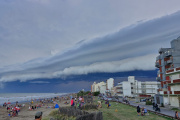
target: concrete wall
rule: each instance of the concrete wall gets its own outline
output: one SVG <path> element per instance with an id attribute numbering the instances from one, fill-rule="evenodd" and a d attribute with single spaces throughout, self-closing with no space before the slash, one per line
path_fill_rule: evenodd
<path id="1" fill-rule="evenodd" d="M 114 79 L 112 78 L 110 78 L 108 79 L 106 85 L 107 83 L 107 89 L 111 90 L 114 86 Z"/>
<path id="2" fill-rule="evenodd" d="M 134 89 L 134 93 L 141 94 L 142 93 L 142 89 L 140 88 L 142 88 L 141 83 L 141 81 L 136 81 L 133 88 Z"/>
<path id="3" fill-rule="evenodd" d="M 171 106 L 178 107 L 179 107 L 179 102 L 178 97 L 174 96 L 175 97 L 170 97 L 170 102 Z"/>
<path id="4" fill-rule="evenodd" d="M 164 103 L 164 105 L 168 105 L 168 97 L 166 96 L 163 97 Z"/>
<path id="5" fill-rule="evenodd" d="M 123 96 L 127 96 L 131 97 L 132 96 L 131 91 L 131 83 L 130 82 L 124 81 L 122 85 L 123 89 Z"/>
<path id="6" fill-rule="evenodd" d="M 102 85 L 100 88 L 100 92 L 101 94 L 105 94 L 106 89 L 106 85 Z"/>
<path id="7" fill-rule="evenodd" d="M 129 76 L 128 79 L 129 82 L 134 83 L 135 81 L 135 76 Z"/>
<path id="8" fill-rule="evenodd" d="M 180 91 L 180 85 L 178 84 L 176 85 L 171 86 L 171 91 Z"/>
<path id="9" fill-rule="evenodd" d="M 174 49 L 179 49 L 180 51 L 180 37 L 178 37 L 178 38 L 171 41 L 171 47 Z"/>
<path id="10" fill-rule="evenodd" d="M 170 80 L 180 79 L 180 74 L 173 74 L 175 75 L 170 75 Z"/>

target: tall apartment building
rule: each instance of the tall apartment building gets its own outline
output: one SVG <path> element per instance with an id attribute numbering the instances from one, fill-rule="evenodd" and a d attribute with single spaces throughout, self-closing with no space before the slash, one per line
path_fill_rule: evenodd
<path id="1" fill-rule="evenodd" d="M 160 48 L 159 50 L 159 54 L 156 58 L 155 67 L 159 68 L 159 70 L 157 74 L 157 81 L 161 82 L 160 90 L 159 88 L 160 93 L 163 93 L 160 91 L 167 91 L 171 88 L 167 86 L 169 85 L 164 81 L 169 80 L 169 76 L 166 76 L 166 71 L 167 71 L 180 66 L 180 37 L 178 37 L 178 38 L 171 41 L 171 48 Z M 156 100 L 155 101 L 159 104 L 164 103 L 164 101 L 163 94 L 160 94 L 156 96 Z"/>
<path id="2" fill-rule="evenodd" d="M 169 79 L 164 82 L 164 84 L 168 84 L 168 90 L 166 91 L 160 91 L 162 95 L 163 93 L 164 99 L 164 103 L 174 107 L 180 107 L 180 67 L 179 67 L 177 68 L 176 68 L 166 71 L 166 75 Z"/>
<path id="3" fill-rule="evenodd" d="M 109 78 L 106 82 L 107 87 L 106 85 L 107 90 L 111 90 L 114 86 L 114 79 L 113 78 Z"/>
<path id="4" fill-rule="evenodd" d="M 124 96 L 133 97 L 150 97 L 155 95 L 156 93 L 157 95 L 157 91 L 159 84 L 160 86 L 160 83 L 155 81 L 150 81 L 142 82 L 134 79 L 136 78 L 133 76 L 129 76 L 128 79 L 128 81 L 124 81 L 120 83 L 118 83 L 118 85 L 116 87 L 117 95 L 121 97 L 126 97 Z"/>

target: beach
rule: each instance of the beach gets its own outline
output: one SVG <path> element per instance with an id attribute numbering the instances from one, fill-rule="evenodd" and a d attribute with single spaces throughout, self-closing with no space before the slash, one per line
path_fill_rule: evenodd
<path id="1" fill-rule="evenodd" d="M 71 104 L 65 104 L 63 103 L 67 101 L 69 103 L 70 100 L 69 100 L 67 96 L 63 96 L 65 97 L 56 98 L 56 99 L 51 98 L 40 101 L 34 100 L 32 104 L 31 102 L 31 105 L 30 104 L 30 102 L 28 102 L 17 104 L 19 105 L 23 105 L 24 103 L 24 106 L 20 107 L 20 112 L 19 110 L 18 115 L 14 117 L 10 117 L 8 116 L 9 112 L 8 113 L 6 107 L 1 107 L 0 110 L 0 120 L 31 120 L 35 118 L 35 114 L 38 110 L 39 111 L 43 112 L 43 116 L 42 117 L 44 118 L 48 116 L 51 111 L 58 109 L 59 108 L 54 108 L 55 105 L 58 104 L 60 108 L 61 107 L 68 106 Z M 41 106 L 42 107 L 39 107 L 33 110 L 29 110 L 29 106 Z M 14 107 L 15 105 L 16 104 L 11 105 Z M 51 101 L 52 99 L 53 101 L 53 102 Z"/>

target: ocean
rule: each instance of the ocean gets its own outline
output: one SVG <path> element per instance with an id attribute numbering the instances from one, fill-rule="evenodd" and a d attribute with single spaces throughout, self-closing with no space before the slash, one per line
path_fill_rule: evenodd
<path id="1" fill-rule="evenodd" d="M 65 93 L 0 93 L 0 105 L 1 105 L 6 102 L 7 104 L 7 102 L 11 102 L 12 104 L 16 102 L 16 101 L 21 102 L 28 102 L 32 100 L 30 99 L 38 99 L 49 98 L 61 96 L 67 94 Z"/>

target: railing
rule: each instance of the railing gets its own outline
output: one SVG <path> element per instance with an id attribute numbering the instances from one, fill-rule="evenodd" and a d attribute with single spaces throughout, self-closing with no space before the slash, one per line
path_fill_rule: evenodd
<path id="1" fill-rule="evenodd" d="M 156 62 L 157 61 L 161 59 L 161 56 L 159 54 L 156 58 Z"/>
<path id="2" fill-rule="evenodd" d="M 164 51 L 163 48 L 160 48 L 159 51 L 159 53 L 162 53 Z"/>
<path id="3" fill-rule="evenodd" d="M 160 66 L 159 62 L 156 62 L 155 65 L 155 67 L 160 67 Z"/>
<path id="4" fill-rule="evenodd" d="M 166 58 L 167 57 L 172 55 L 172 51 L 166 51 L 165 54 Z"/>
<path id="5" fill-rule="evenodd" d="M 160 77 L 156 77 L 156 80 L 160 82 L 161 80 L 161 78 Z"/>
<path id="6" fill-rule="evenodd" d="M 167 60 L 167 64 L 171 64 L 173 62 L 171 58 L 170 60 Z"/>

